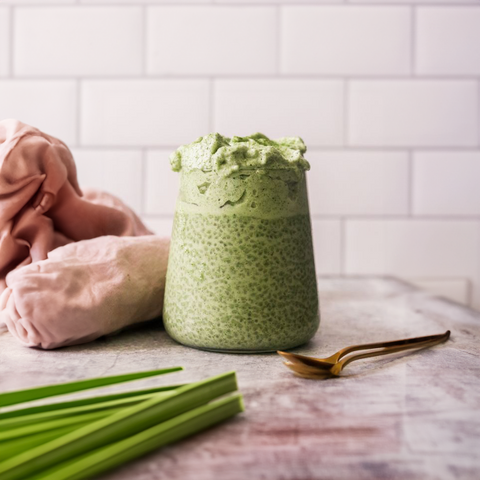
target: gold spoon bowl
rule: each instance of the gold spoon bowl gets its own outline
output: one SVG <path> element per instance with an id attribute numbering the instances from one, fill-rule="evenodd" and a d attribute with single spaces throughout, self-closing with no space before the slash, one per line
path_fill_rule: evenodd
<path id="1" fill-rule="evenodd" d="M 277 353 L 287 360 L 283 363 L 296 374 L 303 377 L 310 378 L 323 378 L 327 376 L 339 376 L 344 367 L 350 363 L 356 360 L 395 353 L 406 350 L 426 348 L 446 341 L 450 336 L 449 330 L 441 334 L 391 341 L 349 346 L 344 348 L 327 358 L 316 358 L 297 354 L 289 352 L 278 351 Z M 350 355 L 351 353 L 364 350 L 367 352 Z"/>

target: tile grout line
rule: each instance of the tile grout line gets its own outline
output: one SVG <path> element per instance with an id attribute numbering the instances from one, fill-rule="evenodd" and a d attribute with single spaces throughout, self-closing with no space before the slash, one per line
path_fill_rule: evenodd
<path id="1" fill-rule="evenodd" d="M 140 171 L 141 178 L 141 189 L 140 210 L 142 216 L 146 215 L 146 210 L 147 180 L 147 156 L 148 150 L 145 148 L 141 148 L 141 160 L 140 164 L 141 172 Z"/>
<path id="2" fill-rule="evenodd" d="M 343 88 L 343 117 L 344 115 L 343 122 L 343 149 L 347 148 L 349 144 L 349 113 L 350 107 L 349 109 L 350 95 L 350 81 L 345 78 Z"/>
<path id="3" fill-rule="evenodd" d="M 198 3 L 194 3 L 187 1 L 164 1 L 160 3 L 154 1 L 144 0 L 140 5 L 151 6 L 190 6 L 194 5 L 205 6 L 240 7 L 255 8 L 268 6 L 273 8 L 277 5 L 291 5 L 305 7 L 321 8 L 325 6 L 343 6 L 347 7 L 364 6 L 378 6 L 387 8 L 391 7 L 406 6 L 405 2 L 392 0 L 385 5 L 383 5 L 377 1 L 368 0 L 355 2 L 343 0 L 325 0 L 319 5 L 311 1 L 294 1 L 296 0 L 284 1 L 280 0 L 276 3 L 261 1 L 253 3 L 244 3 L 239 0 L 234 2 L 206 1 Z M 132 1 L 117 3 L 99 0 L 93 1 L 94 0 L 87 1 L 77 0 L 73 3 L 65 5 L 50 2 L 47 0 L 41 6 L 42 8 L 49 7 L 53 8 L 66 7 L 89 6 L 89 7 L 106 6 L 118 7 L 125 6 L 139 6 L 138 2 Z M 420 6 L 428 8 L 434 8 L 443 7 L 448 8 L 469 7 L 476 6 L 477 2 L 470 0 L 462 0 L 450 4 L 440 1 L 425 3 L 421 0 Z M 18 5 L 28 7 L 36 4 L 19 2 Z M 411 0 L 412 4 L 416 0 Z"/>
<path id="4" fill-rule="evenodd" d="M 147 17 L 148 11 L 147 13 L 148 6 L 143 4 L 142 9 L 142 28 L 143 32 L 142 39 L 142 77 L 147 77 L 147 54 L 148 38 Z"/>
<path id="5" fill-rule="evenodd" d="M 215 104 L 215 97 L 214 93 L 215 89 L 215 81 L 214 77 L 213 77 L 209 79 L 209 90 L 208 88 L 209 94 L 209 103 L 208 122 L 209 132 L 214 132 L 215 127 L 213 126 L 215 125 L 214 118 L 215 112 L 214 114 Z"/>
<path id="6" fill-rule="evenodd" d="M 76 144 L 78 148 L 81 144 L 81 129 L 82 99 L 82 90 L 81 79 L 77 77 L 76 82 L 76 138 Z"/>
<path id="7" fill-rule="evenodd" d="M 387 153 L 404 152 L 408 154 L 409 150 L 413 149 L 417 152 L 462 152 L 471 152 L 476 153 L 480 152 L 480 148 L 476 146 L 439 146 L 415 147 L 377 146 L 371 146 L 349 145 L 345 146 L 339 145 L 328 145 L 324 146 L 314 145 L 309 147 L 308 152 L 356 152 L 379 153 Z M 156 149 L 174 149 L 178 148 L 178 144 L 168 143 L 160 144 L 123 145 L 115 144 L 84 144 L 80 147 L 86 150 L 109 150 L 113 149 L 132 150 L 137 150 L 141 148 Z"/>
<path id="8" fill-rule="evenodd" d="M 480 221 L 479 216 L 474 216 L 422 215 L 414 216 L 410 217 L 406 215 L 397 215 L 383 214 L 379 215 L 371 214 L 365 214 L 361 215 L 353 214 L 316 214 L 314 213 L 310 215 L 313 220 L 337 220 L 341 221 L 345 219 L 345 223 L 350 220 L 361 221 L 380 221 L 384 220 L 395 221 L 409 221 L 413 223 L 420 221 L 440 221 L 463 222 L 475 223 Z M 144 215 L 153 217 L 164 214 L 142 214 Z"/>
<path id="9" fill-rule="evenodd" d="M 327 74 L 317 73 L 297 73 L 267 74 L 263 73 L 255 74 L 250 73 L 248 74 L 237 73 L 235 74 L 216 74 L 215 78 L 221 80 L 253 81 L 260 80 L 268 80 L 281 82 L 287 80 L 293 80 L 309 82 L 325 82 L 350 80 L 366 82 L 429 82 L 446 82 L 450 83 L 455 82 L 460 83 L 480 81 L 480 75 L 451 75 L 425 74 L 420 76 L 410 77 L 407 74 L 389 75 L 360 74 L 356 75 Z M 83 80 L 90 80 L 108 82 L 116 81 L 133 80 L 141 81 L 146 80 L 167 81 L 188 80 L 192 81 L 205 80 L 213 77 L 207 74 L 192 74 L 153 74 L 142 77 L 137 74 L 125 75 L 127 74 L 80 75 L 76 77 L 67 74 L 49 75 L 18 75 L 15 77 L 19 80 L 41 81 L 46 80 L 69 80 L 73 78 L 81 78 Z"/>
<path id="10" fill-rule="evenodd" d="M 282 41 L 282 9 L 281 5 L 277 5 L 276 10 L 275 8 L 276 13 L 276 17 L 275 46 L 275 68 L 277 77 L 281 77 L 282 72 L 281 63 L 281 57 L 283 48 Z"/>
<path id="11" fill-rule="evenodd" d="M 346 274 L 346 257 L 347 253 L 346 242 L 346 218 L 341 216 L 340 221 L 340 253 L 341 251 L 340 258 L 340 274 L 345 277 Z"/>
<path id="12" fill-rule="evenodd" d="M 480 255 L 478 255 L 477 262 L 477 278 L 471 279 L 470 299 L 470 305 L 480 311 Z M 478 247 L 480 251 L 480 218 L 477 224 L 477 228 L 479 236 L 478 243 Z M 477 282 L 474 281 L 477 280 Z"/>
<path id="13" fill-rule="evenodd" d="M 411 57 L 410 62 L 410 73 L 411 77 L 416 77 L 416 43 L 417 37 L 416 33 L 417 23 L 417 10 L 415 5 L 411 5 L 411 12 L 410 19 L 411 17 L 411 22 L 410 43 L 411 41 L 410 49 L 410 53 Z"/>
<path id="14" fill-rule="evenodd" d="M 475 298 L 474 291 L 476 290 L 480 290 L 480 285 L 474 285 L 475 278 L 469 282 L 469 296 L 468 301 L 469 301 L 468 305 L 475 309 L 480 309 L 480 292 L 477 292 L 477 298 Z M 479 252 L 480 250 L 480 218 L 477 224 L 477 229 L 478 233 L 477 246 Z M 477 279 L 480 283 L 480 253 L 477 259 Z"/>
<path id="15" fill-rule="evenodd" d="M 12 4 L 9 7 L 9 33 L 8 31 L 9 39 L 9 46 L 8 53 L 9 57 L 8 60 L 9 78 L 14 78 L 14 33 L 15 11 L 14 13 L 15 8 Z"/>
<path id="16" fill-rule="evenodd" d="M 407 212 L 409 217 L 413 217 L 413 206 L 414 184 L 413 166 L 414 162 L 413 155 L 414 155 L 413 150 L 409 150 L 408 153 L 407 170 L 408 168 L 407 175 L 408 182 L 407 187 L 408 191 L 407 204 Z"/>
<path id="17" fill-rule="evenodd" d="M 478 95 L 477 102 L 478 109 L 477 120 L 478 141 L 478 146 L 480 149 L 480 79 L 478 80 L 477 91 L 478 92 L 477 95 Z"/>

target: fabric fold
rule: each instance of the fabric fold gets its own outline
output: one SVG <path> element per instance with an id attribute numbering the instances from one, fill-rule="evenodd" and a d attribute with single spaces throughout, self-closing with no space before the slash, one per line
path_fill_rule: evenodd
<path id="1" fill-rule="evenodd" d="M 122 329 L 130 325 L 159 317 L 162 311 L 169 243 L 169 239 L 150 236 L 126 237 L 105 236 L 69 244 L 49 252 L 47 259 L 16 269 L 7 275 L 7 287 L 0 297 L 0 320 L 6 324 L 11 334 L 27 346 L 47 349 L 87 342 Z"/>
<path id="2" fill-rule="evenodd" d="M 87 342 L 122 329 L 129 325 L 152 319 L 161 315 L 169 244 L 169 239 L 156 237 L 145 227 L 138 216 L 118 198 L 105 192 L 91 189 L 80 190 L 75 163 L 69 148 L 61 141 L 19 121 L 9 119 L 0 122 L 0 332 L 5 324 L 11 334 L 25 345 L 47 349 Z"/>
<path id="3" fill-rule="evenodd" d="M 83 194 L 78 183 L 75 163 L 71 152 L 63 142 L 32 127 L 12 119 L 0 121 L 0 293 L 5 287 L 5 276 L 12 269 L 47 258 L 47 253 L 53 249 L 69 243 L 105 235 L 131 236 L 146 235 L 151 233 L 142 223 L 135 213 L 118 199 L 106 193 L 88 189 Z"/>

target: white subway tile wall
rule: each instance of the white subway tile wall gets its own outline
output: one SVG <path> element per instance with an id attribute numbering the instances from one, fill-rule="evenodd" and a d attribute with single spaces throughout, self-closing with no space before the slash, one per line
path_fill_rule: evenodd
<path id="1" fill-rule="evenodd" d="M 59 5 L 57 4 L 68 5 L 74 4 L 78 1 L 76 0 L 21 0 L 0 0 L 0 4 L 15 4 L 16 6 L 20 5 L 40 5 L 44 6 L 49 5 Z"/>
<path id="2" fill-rule="evenodd" d="M 40 5 L 44 6 L 49 5 L 60 5 L 58 4 L 66 5 L 70 5 L 75 4 L 78 0 L 47 0 L 49 1 L 43 0 L 0 0 L 0 5 L 9 5 L 15 4 L 16 6 L 29 5 L 29 6 Z"/>
<path id="3" fill-rule="evenodd" d="M 410 73 L 411 61 L 411 13 L 407 7 L 395 7 L 384 9 L 367 6 L 338 6 L 319 8 L 313 6 L 283 7 L 281 19 L 282 73 L 291 74 L 344 75 L 406 75 Z"/>
<path id="4" fill-rule="evenodd" d="M 25 80 L 10 78 L 0 80 L 0 119 L 15 118 L 40 129 L 63 140 L 67 145 L 72 146 L 77 143 L 77 109 L 78 103 L 76 82 L 72 80 Z"/>
<path id="5" fill-rule="evenodd" d="M 414 153 L 413 176 L 413 210 L 415 214 L 420 215 L 480 216 L 480 151 L 457 151 L 444 152 L 440 151 L 420 152 Z"/>
<path id="6" fill-rule="evenodd" d="M 14 16 L 13 41 L 15 46 L 14 59 L 14 74 L 21 76 L 63 76 L 82 75 L 97 76 L 138 75 L 142 74 L 143 18 L 141 8 L 124 6 L 113 9 L 107 7 L 86 7 L 78 9 L 68 7 L 32 8 L 18 8 Z"/>
<path id="7" fill-rule="evenodd" d="M 144 213 L 148 215 L 164 215 L 173 216 L 175 209 L 175 200 L 178 192 L 179 184 L 179 174 L 172 171 L 170 166 L 169 157 L 171 150 L 165 149 L 149 150 L 146 154 L 146 165 L 145 190 L 145 197 Z"/>
<path id="8" fill-rule="evenodd" d="M 152 74 L 177 75 L 187 74 L 200 75 L 223 75 L 276 74 L 277 29 L 277 20 L 268 7 L 247 8 L 240 6 L 225 7 L 215 6 L 193 6 L 187 9 L 181 6 L 173 7 L 165 7 L 151 8 L 148 18 L 147 71 Z"/>
<path id="9" fill-rule="evenodd" d="M 480 254 L 478 247 L 480 240 L 480 229 L 477 222 L 465 220 L 424 220 L 414 219 L 362 220 L 350 219 L 346 221 L 345 243 L 345 263 L 346 273 L 355 274 L 364 274 L 368 273 L 387 274 L 392 271 L 407 277 L 459 277 L 478 278 Z"/>
<path id="10" fill-rule="evenodd" d="M 478 3 L 478 0 L 342 0 L 347 3 L 358 4 L 407 4 L 412 5 L 433 4 L 437 5 L 442 4 L 454 5 L 455 6 L 467 4 L 473 4 Z"/>
<path id="11" fill-rule="evenodd" d="M 0 7 L 0 78 L 9 75 L 10 63 L 10 44 L 9 46 L 10 38 L 10 9 L 6 7 Z"/>
<path id="12" fill-rule="evenodd" d="M 208 132 L 209 112 L 209 86 L 207 80 L 157 80 L 144 79 L 140 80 L 95 80 L 82 82 L 81 92 L 80 115 L 81 144 L 89 145 L 128 146 L 150 146 L 173 145 L 190 141 Z"/>
<path id="13" fill-rule="evenodd" d="M 480 281 L 480 226 L 479 221 L 457 220 L 407 219 L 358 220 L 350 219 L 346 221 L 345 236 L 345 274 L 375 274 L 384 275 L 393 273 L 404 278 L 419 279 L 428 277 L 432 279 L 461 278 L 470 280 L 476 286 Z M 480 301 L 480 292 L 477 287 L 473 292 L 471 301 L 477 306 Z"/>
<path id="14" fill-rule="evenodd" d="M 344 101 L 344 89 L 343 82 L 338 80 L 314 80 L 266 79 L 250 80 L 218 80 L 214 81 L 213 118 L 213 129 L 228 135 L 245 135 L 256 131 L 260 131 L 271 137 L 279 137 L 291 135 L 300 135 L 309 146 L 340 146 L 343 141 Z"/>
<path id="15" fill-rule="evenodd" d="M 311 214 L 344 216 L 371 215 L 408 215 L 409 207 L 408 189 L 409 185 L 409 155 L 404 152 L 383 152 L 355 150 L 342 151 L 328 150 L 320 151 L 312 149 L 308 156 L 311 166 L 311 170 L 307 175 L 308 180 Z"/>
<path id="16" fill-rule="evenodd" d="M 123 0 L 0 0 L 0 117 L 20 119 L 64 140 L 75 154 L 81 185 L 109 190 L 137 210 L 149 228 L 164 236 L 171 232 L 179 175 L 170 171 L 168 156 L 174 148 L 214 129 L 230 136 L 262 131 L 270 136 L 301 135 L 309 147 L 307 157 L 312 166 L 308 179 L 316 266 L 319 274 L 394 274 L 442 296 L 480 308 L 480 0 Z"/>
<path id="17" fill-rule="evenodd" d="M 478 80 L 428 80 L 410 79 L 408 80 L 381 80 L 376 81 L 354 80 L 350 82 L 349 97 L 348 140 L 350 144 L 357 146 L 373 146 L 424 147 L 477 146 L 479 133 L 479 91 Z"/>
<path id="18" fill-rule="evenodd" d="M 145 224 L 151 231 L 157 235 L 162 236 L 170 236 L 172 231 L 173 225 L 173 217 L 165 218 L 159 218 L 146 216 L 142 216 L 142 219 Z"/>
<path id="19" fill-rule="evenodd" d="M 421 7 L 418 11 L 417 31 L 416 32 L 418 43 L 416 66 L 418 73 L 428 75 L 442 74 L 455 76 L 462 75 L 480 75 L 480 9 L 476 7 L 458 7 L 454 9 L 447 7 L 434 9 Z"/>
<path id="20" fill-rule="evenodd" d="M 320 274 L 325 275 L 337 275 L 342 273 L 342 225 L 340 220 L 321 220 L 313 217 L 312 224 L 313 241 L 316 271 Z"/>
<path id="21" fill-rule="evenodd" d="M 142 208 L 142 194 L 143 190 L 142 179 L 142 152 L 135 150 L 108 150 L 72 149 L 72 153 L 75 159 L 78 175 L 79 182 L 82 187 L 88 187 L 105 190 L 117 196 L 137 212 L 141 212 Z"/>

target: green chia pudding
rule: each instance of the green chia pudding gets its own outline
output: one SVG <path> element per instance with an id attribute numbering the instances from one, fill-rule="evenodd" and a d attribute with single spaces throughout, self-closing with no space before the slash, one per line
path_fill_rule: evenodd
<path id="1" fill-rule="evenodd" d="M 246 352 L 264 352 L 291 348 L 307 342 L 315 333 L 319 324 L 318 300 L 305 176 L 309 166 L 302 154 L 307 150 L 302 140 L 295 137 L 272 140 L 261 134 L 229 138 L 210 133 L 189 145 L 181 146 L 171 157 L 172 169 L 181 173 L 181 181 L 174 222 L 167 275 L 163 317 L 167 332 L 177 341 L 188 346 L 217 351 Z"/>

